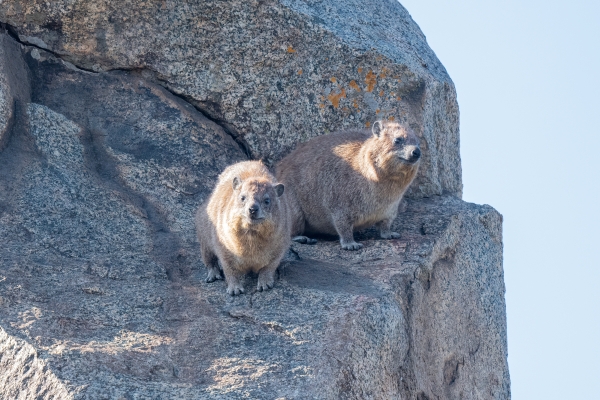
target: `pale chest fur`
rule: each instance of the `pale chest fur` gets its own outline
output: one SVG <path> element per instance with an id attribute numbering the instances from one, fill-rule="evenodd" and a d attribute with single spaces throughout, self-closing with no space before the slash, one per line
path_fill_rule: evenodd
<path id="1" fill-rule="evenodd" d="M 371 147 L 363 144 L 360 149 L 356 149 L 355 153 L 351 156 L 349 164 L 358 177 L 353 184 L 360 194 L 356 197 L 361 199 L 361 205 L 355 204 L 350 208 L 357 209 L 355 225 L 367 226 L 396 215 L 398 205 L 404 193 L 416 174 L 416 167 L 406 166 L 400 166 L 396 163 L 389 163 L 388 157 L 375 151 Z"/>
<path id="2" fill-rule="evenodd" d="M 219 239 L 222 245 L 228 253 L 228 257 L 231 267 L 243 271 L 250 271 L 257 272 L 275 259 L 280 249 L 274 245 L 278 242 L 276 225 L 262 226 L 260 232 L 248 230 L 241 227 L 232 219 L 224 218 L 221 223 L 220 235 Z"/>
<path id="3" fill-rule="evenodd" d="M 372 182 L 365 189 L 366 193 L 365 200 L 362 205 L 361 212 L 356 214 L 357 219 L 354 224 L 357 229 L 364 227 L 371 226 L 376 223 L 385 219 L 395 217 L 399 203 L 401 199 L 406 187 L 396 182 L 391 183 L 389 182 L 384 183 L 376 182 Z"/>

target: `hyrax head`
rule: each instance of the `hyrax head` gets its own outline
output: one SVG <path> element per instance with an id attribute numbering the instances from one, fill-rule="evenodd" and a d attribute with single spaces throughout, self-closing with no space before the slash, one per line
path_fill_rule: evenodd
<path id="1" fill-rule="evenodd" d="M 278 198 L 284 193 L 284 184 L 274 184 L 267 179 L 259 178 L 249 178 L 243 181 L 239 178 L 235 177 L 232 182 L 234 193 L 236 198 L 234 203 L 238 214 L 249 224 L 260 224 L 266 220 L 270 220 L 273 212 L 277 209 L 279 202 Z"/>
<path id="2" fill-rule="evenodd" d="M 377 121 L 373 124 L 372 133 L 380 143 L 382 153 L 391 156 L 391 158 L 396 160 L 403 164 L 415 164 L 420 160 L 421 152 L 419 145 L 419 139 L 410 127 L 395 122 L 387 121 Z"/>

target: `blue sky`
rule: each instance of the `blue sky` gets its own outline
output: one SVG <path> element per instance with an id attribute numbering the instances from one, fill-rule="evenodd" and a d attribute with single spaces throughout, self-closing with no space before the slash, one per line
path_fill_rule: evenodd
<path id="1" fill-rule="evenodd" d="M 456 86 L 461 114 L 461 149 L 465 201 L 494 205 L 504 216 L 504 262 L 508 323 L 509 362 L 513 399 L 600 399 L 600 233 L 600 29 L 600 1 L 572 0 L 568 2 L 549 1 L 401 0 L 427 38 L 428 42 L 448 71 Z"/>

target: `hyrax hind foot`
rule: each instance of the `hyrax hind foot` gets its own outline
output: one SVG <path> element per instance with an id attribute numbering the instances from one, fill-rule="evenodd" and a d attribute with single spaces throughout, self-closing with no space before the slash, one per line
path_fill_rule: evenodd
<path id="1" fill-rule="evenodd" d="M 345 242 L 341 243 L 341 247 L 345 250 L 349 250 L 353 251 L 354 250 L 358 250 L 362 248 L 363 246 L 364 245 L 359 243 L 352 241 L 354 242 Z"/>
<path id="2" fill-rule="evenodd" d="M 388 231 L 386 232 L 380 232 L 380 237 L 383 239 L 399 239 L 401 235 L 399 233 L 395 232 Z"/>
<path id="3" fill-rule="evenodd" d="M 317 243 L 317 241 L 316 239 L 312 239 L 305 236 L 296 236 L 292 238 L 292 241 L 303 244 L 307 244 L 312 245 Z"/>

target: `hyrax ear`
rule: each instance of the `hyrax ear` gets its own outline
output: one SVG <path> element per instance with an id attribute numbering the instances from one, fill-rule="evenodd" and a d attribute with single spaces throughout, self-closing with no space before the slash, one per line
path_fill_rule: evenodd
<path id="1" fill-rule="evenodd" d="M 373 126 L 372 127 L 372 132 L 374 136 L 379 137 L 383 129 L 382 121 L 379 120 L 379 121 L 374 122 Z"/>
<path id="2" fill-rule="evenodd" d="M 280 197 L 284 192 L 284 185 L 282 184 L 278 184 L 274 186 L 274 187 L 277 197 Z"/>
<path id="3" fill-rule="evenodd" d="M 234 177 L 232 184 L 232 186 L 234 190 L 238 190 L 239 189 L 241 185 L 241 181 L 239 177 Z"/>

